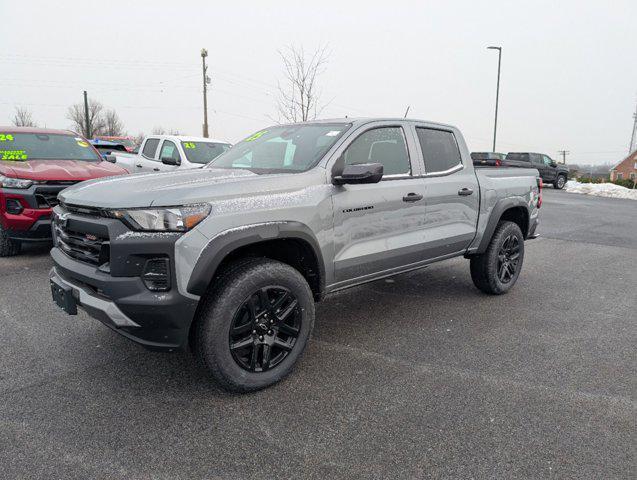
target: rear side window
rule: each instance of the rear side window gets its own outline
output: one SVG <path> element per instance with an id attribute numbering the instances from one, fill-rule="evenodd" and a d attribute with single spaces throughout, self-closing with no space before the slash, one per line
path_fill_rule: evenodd
<path id="1" fill-rule="evenodd" d="M 144 145 L 142 152 L 142 155 L 150 159 L 154 159 L 159 143 L 159 139 L 148 139 Z"/>
<path id="2" fill-rule="evenodd" d="M 426 173 L 431 173 L 444 172 L 457 166 L 462 164 L 459 150 L 454 136 L 452 132 L 427 128 L 417 127 L 416 131 L 423 155 L 426 169 Z"/>
<path id="3" fill-rule="evenodd" d="M 506 160 L 521 161 L 526 162 L 530 162 L 529 154 L 527 153 L 508 153 L 506 156 Z"/>
<path id="4" fill-rule="evenodd" d="M 399 127 L 379 127 L 365 132 L 355 139 L 347 148 L 344 154 L 345 161 L 345 165 L 372 163 L 379 163 L 383 165 L 383 175 L 390 175 L 409 174 L 411 170 L 409 158 L 402 129 Z"/>

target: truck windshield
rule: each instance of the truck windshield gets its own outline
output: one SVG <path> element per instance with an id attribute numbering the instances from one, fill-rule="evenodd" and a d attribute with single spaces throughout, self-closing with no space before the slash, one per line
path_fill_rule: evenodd
<path id="1" fill-rule="evenodd" d="M 100 162 L 101 158 L 86 140 L 71 134 L 67 135 L 61 134 L 15 133 L 0 133 L 0 160 L 11 161 L 50 160 L 75 160 Z"/>
<path id="2" fill-rule="evenodd" d="M 231 146 L 229 144 L 210 142 L 200 142 L 202 141 L 192 142 L 182 141 L 181 143 L 188 161 L 192 163 L 202 164 L 206 164 L 218 157 L 221 154 L 229 150 Z"/>
<path id="3" fill-rule="evenodd" d="M 258 174 L 297 172 L 305 171 L 313 167 L 352 124 L 346 123 L 335 123 L 331 124 L 323 123 L 308 124 L 300 124 L 276 126 L 257 132 L 243 140 L 209 164 L 207 168 L 217 168 L 246 169 Z"/>

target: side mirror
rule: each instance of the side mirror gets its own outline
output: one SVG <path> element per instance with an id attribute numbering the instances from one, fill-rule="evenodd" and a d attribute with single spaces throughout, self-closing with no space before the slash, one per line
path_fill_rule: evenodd
<path id="1" fill-rule="evenodd" d="M 103 155 L 104 160 L 109 162 L 112 163 L 116 163 L 116 156 L 111 154 L 107 154 Z"/>
<path id="2" fill-rule="evenodd" d="M 176 166 L 180 164 L 179 160 L 176 159 L 172 157 L 162 157 L 161 160 L 162 163 L 168 165 Z"/>
<path id="3" fill-rule="evenodd" d="M 355 164 L 345 166 L 341 174 L 333 177 L 333 183 L 336 185 L 351 184 L 359 184 L 378 183 L 382 178 L 384 169 L 382 164 L 378 163 L 368 163 L 364 164 Z"/>
<path id="4" fill-rule="evenodd" d="M 554 168 L 557 167 L 557 163 L 555 161 L 551 161 L 550 166 Z"/>

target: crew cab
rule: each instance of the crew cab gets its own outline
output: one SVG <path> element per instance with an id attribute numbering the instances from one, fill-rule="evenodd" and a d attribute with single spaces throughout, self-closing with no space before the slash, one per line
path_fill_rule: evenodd
<path id="1" fill-rule="evenodd" d="M 316 301 L 339 290 L 420 268 L 435 262 L 459 256 L 469 259 L 471 276 L 477 288 L 489 294 L 502 294 L 512 289 L 523 267 L 525 240 L 535 238 L 542 192 L 537 170 L 501 167 L 475 169 L 460 131 L 453 126 L 409 119 L 345 119 L 272 126 L 252 134 L 200 170 L 133 176 L 89 183 L 63 191 L 54 213 L 55 240 L 50 285 L 54 302 L 71 315 L 81 308 L 117 332 L 150 349 L 173 350 L 191 347 L 214 380 L 228 390 L 244 392 L 267 387 L 287 375 L 303 352 L 313 327 Z"/>
<path id="2" fill-rule="evenodd" d="M 547 155 L 539 153 L 525 152 L 509 152 L 502 163 L 506 166 L 528 168 L 536 168 L 539 172 L 542 179 L 545 184 L 552 184 L 556 190 L 564 188 L 568 178 L 568 168 L 564 165 L 560 165 Z"/>
<path id="3" fill-rule="evenodd" d="M 82 181 L 127 173 L 123 169 L 103 160 L 93 146 L 84 138 L 70 131 L 22 127 L 0 127 L 0 257 L 19 254 L 22 242 L 51 241 L 51 212 L 53 207 L 57 205 L 57 195 L 62 189 Z"/>
<path id="4" fill-rule="evenodd" d="M 201 137 L 165 135 L 155 135 L 145 138 L 137 154 L 115 153 L 115 162 L 131 173 L 148 173 L 199 168 L 208 163 L 224 152 L 229 150 L 231 146 L 228 142 Z"/>

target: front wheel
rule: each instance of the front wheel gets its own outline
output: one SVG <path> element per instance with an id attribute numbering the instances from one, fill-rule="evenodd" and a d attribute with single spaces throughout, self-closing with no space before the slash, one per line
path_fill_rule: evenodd
<path id="1" fill-rule="evenodd" d="M 518 224 L 508 221 L 503 221 L 498 224 L 485 253 L 472 257 L 470 261 L 471 276 L 475 286 L 482 291 L 489 294 L 503 294 L 510 290 L 516 282 L 522 267 L 524 256 L 524 238 Z"/>
<path id="2" fill-rule="evenodd" d="M 217 383 L 227 390 L 237 392 L 246 392 L 265 388 L 277 382 L 289 374 L 305 349 L 313 328 L 314 318 L 314 302 L 311 290 L 305 279 L 297 270 L 286 264 L 268 259 L 248 259 L 231 266 L 216 280 L 217 288 L 213 287 L 204 299 L 196 320 L 194 335 L 194 348 L 198 358 Z"/>
<path id="3" fill-rule="evenodd" d="M 563 175 L 559 175 L 556 180 L 554 184 L 554 188 L 557 189 L 563 189 L 565 185 L 567 180 L 565 176 Z"/>

